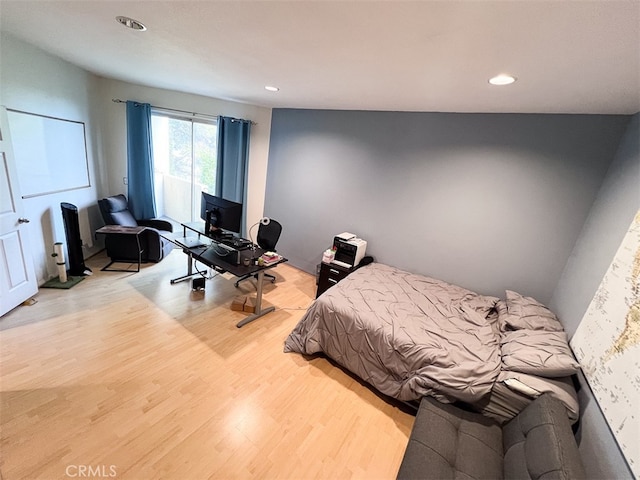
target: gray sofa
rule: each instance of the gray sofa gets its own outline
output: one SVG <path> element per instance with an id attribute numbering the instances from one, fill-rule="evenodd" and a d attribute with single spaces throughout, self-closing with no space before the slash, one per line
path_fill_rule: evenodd
<path id="1" fill-rule="evenodd" d="M 491 419 L 427 397 L 422 399 L 398 475 L 398 479 L 577 479 L 586 476 L 565 408 L 562 403 L 546 394 L 536 399 L 514 418 L 502 426 Z"/>

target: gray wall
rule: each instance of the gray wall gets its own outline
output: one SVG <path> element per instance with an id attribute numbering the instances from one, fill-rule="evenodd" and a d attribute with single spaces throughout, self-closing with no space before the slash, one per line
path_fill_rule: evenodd
<path id="1" fill-rule="evenodd" d="M 630 123 L 582 230 L 581 234 L 571 254 L 549 305 L 562 319 L 570 336 L 575 332 L 636 213 L 640 207 L 640 114 L 635 114 Z M 580 449 L 591 478 L 633 478 L 620 452 L 592 393 L 585 379 L 581 377 L 582 388 L 580 394 L 582 414 L 581 427 L 579 431 Z"/>
<path id="2" fill-rule="evenodd" d="M 349 230 L 368 241 L 368 252 L 381 262 L 438 278 L 484 293 L 503 297 L 506 288 L 549 302 L 630 118 L 626 116 L 414 113 L 386 112 L 324 111 L 278 109 L 273 111 L 265 206 L 265 215 L 278 219 L 285 226 L 278 248 L 296 266 L 312 273 L 335 234 Z"/>
<path id="3" fill-rule="evenodd" d="M 491 115 L 274 110 L 265 207 L 265 214 L 281 220 L 285 228 L 278 248 L 298 267 L 312 271 L 334 234 L 348 229 L 369 241 L 370 251 L 378 260 L 455 282 L 478 291 L 502 296 L 505 287 L 523 292 L 549 304 L 556 311 L 570 334 L 574 333 L 640 204 L 640 156 L 639 152 L 640 116 Z M 579 394 L 583 415 L 578 435 L 589 478 L 633 478 L 585 381 Z"/>

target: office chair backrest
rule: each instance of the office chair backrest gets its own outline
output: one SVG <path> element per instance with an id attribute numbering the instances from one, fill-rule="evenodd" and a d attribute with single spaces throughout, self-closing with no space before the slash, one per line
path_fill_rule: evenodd
<path id="1" fill-rule="evenodd" d="M 260 223 L 257 235 L 257 244 L 266 251 L 275 251 L 277 242 L 281 234 L 282 226 L 278 221 L 271 219 L 267 225 Z"/>

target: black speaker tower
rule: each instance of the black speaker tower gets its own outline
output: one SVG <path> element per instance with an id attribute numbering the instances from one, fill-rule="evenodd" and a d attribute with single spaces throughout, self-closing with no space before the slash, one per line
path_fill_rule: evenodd
<path id="1" fill-rule="evenodd" d="M 82 242 L 80 234 L 78 215 L 78 210 L 76 206 L 70 203 L 62 202 L 61 206 L 65 232 L 67 243 L 68 258 L 69 264 L 68 275 L 83 276 L 91 273 L 91 270 L 85 266 L 82 249 Z"/>

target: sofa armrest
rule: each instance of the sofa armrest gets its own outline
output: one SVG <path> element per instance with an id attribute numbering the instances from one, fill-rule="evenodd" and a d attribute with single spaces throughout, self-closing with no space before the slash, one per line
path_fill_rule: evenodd
<path id="1" fill-rule="evenodd" d="M 549 394 L 544 394 L 535 400 L 503 427 L 504 461 L 504 478 L 515 478 L 576 479 L 587 478 L 581 459 L 565 406 Z"/>
<path id="2" fill-rule="evenodd" d="M 167 221 L 159 219 L 152 219 L 136 220 L 140 226 L 145 226 L 154 228 L 158 230 L 164 231 L 173 232 L 173 227 L 171 223 Z"/>

